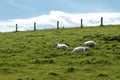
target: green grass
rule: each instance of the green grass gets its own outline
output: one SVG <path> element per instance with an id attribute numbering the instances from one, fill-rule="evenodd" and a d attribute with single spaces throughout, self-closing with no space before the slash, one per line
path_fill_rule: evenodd
<path id="1" fill-rule="evenodd" d="M 80 28 L 76 28 L 58 29 L 60 30 L 54 29 L 44 30 L 32 31 L 18 32 L 14 32 L 0 33 L 0 79 L 3 80 L 120 80 L 120 26 L 105 26 L 101 27 L 92 27 Z M 72 53 L 72 49 L 83 44 L 83 42 L 87 41 L 88 40 L 92 40 L 96 41 L 97 45 L 94 47 L 90 48 L 90 52 L 88 52 Z M 63 43 L 67 43 L 71 46 L 69 50 L 56 50 L 53 46 L 55 42 Z"/>

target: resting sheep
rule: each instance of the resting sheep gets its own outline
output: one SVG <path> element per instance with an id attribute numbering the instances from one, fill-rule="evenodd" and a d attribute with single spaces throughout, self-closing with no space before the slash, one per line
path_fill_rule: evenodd
<path id="1" fill-rule="evenodd" d="M 81 47 L 77 47 L 73 49 L 73 52 L 86 52 L 90 50 L 90 48 L 88 47 L 83 47 L 79 46 Z"/>
<path id="2" fill-rule="evenodd" d="M 67 44 L 63 44 L 55 43 L 55 45 L 54 45 L 56 49 L 68 49 L 69 47 L 69 45 Z"/>
<path id="3" fill-rule="evenodd" d="M 88 41 L 84 42 L 84 45 L 87 46 L 91 47 L 96 46 L 96 42 L 94 41 Z"/>

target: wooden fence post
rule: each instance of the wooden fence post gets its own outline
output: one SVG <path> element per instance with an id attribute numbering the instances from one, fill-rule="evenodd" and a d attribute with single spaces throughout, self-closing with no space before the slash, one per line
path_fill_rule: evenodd
<path id="1" fill-rule="evenodd" d="M 59 29 L 59 21 L 57 21 L 57 29 Z"/>
<path id="2" fill-rule="evenodd" d="M 16 24 L 15 32 L 19 31 L 18 30 L 18 24 Z"/>
<path id="3" fill-rule="evenodd" d="M 100 26 L 103 26 L 103 17 L 101 17 L 101 22 Z"/>
<path id="4" fill-rule="evenodd" d="M 83 28 L 83 20 L 81 18 L 81 28 Z"/>
<path id="5" fill-rule="evenodd" d="M 63 26 L 63 30 L 65 27 L 66 26 Z"/>
<path id="6" fill-rule="evenodd" d="M 36 22 L 34 22 L 34 31 L 36 31 Z"/>

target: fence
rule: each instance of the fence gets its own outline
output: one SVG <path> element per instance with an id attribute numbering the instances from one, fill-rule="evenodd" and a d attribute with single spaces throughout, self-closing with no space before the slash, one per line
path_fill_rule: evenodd
<path id="1" fill-rule="evenodd" d="M 84 27 L 83 24 L 83 19 L 80 19 L 80 27 L 83 28 Z M 103 26 L 103 17 L 101 17 L 100 22 L 100 26 Z M 37 29 L 36 26 L 37 28 L 36 23 L 37 22 L 34 22 L 34 26 L 32 27 L 34 27 L 34 31 L 38 30 Z M 15 31 L 16 32 L 18 32 L 18 24 L 16 24 Z M 57 21 L 57 29 L 61 28 L 59 26 L 59 21 Z M 64 29 L 64 26 L 63 27 Z"/>

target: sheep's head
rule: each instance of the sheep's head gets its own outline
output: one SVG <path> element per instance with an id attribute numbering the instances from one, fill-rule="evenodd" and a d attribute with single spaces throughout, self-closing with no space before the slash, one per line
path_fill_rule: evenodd
<path id="1" fill-rule="evenodd" d="M 58 47 L 56 46 L 60 43 L 56 43 L 55 42 L 54 47 Z"/>
<path id="2" fill-rule="evenodd" d="M 85 51 L 90 51 L 90 48 L 89 47 L 85 47 Z"/>
<path id="3" fill-rule="evenodd" d="M 68 43 L 64 43 L 68 46 L 70 45 Z"/>

